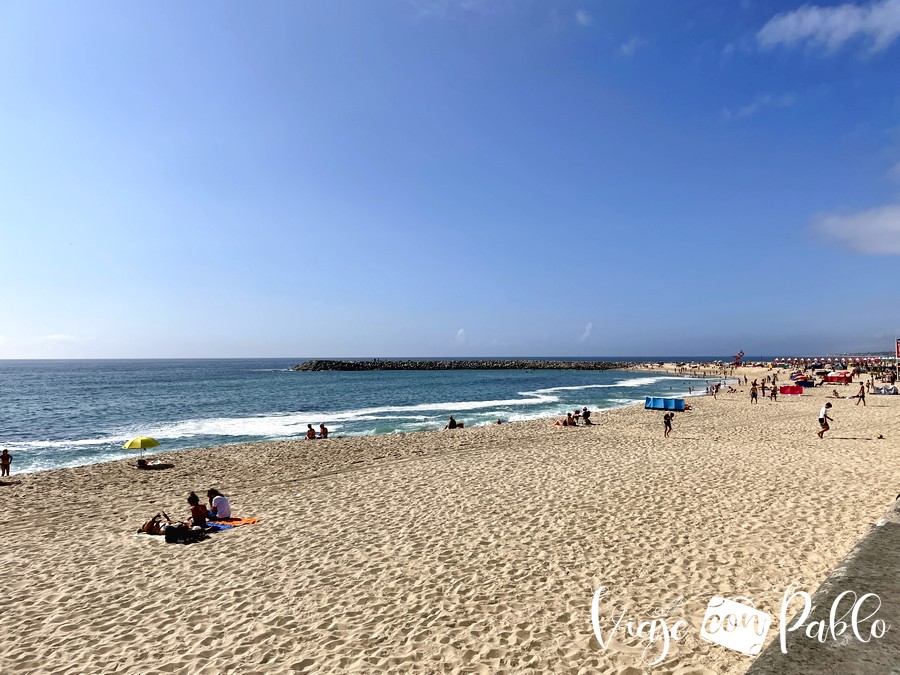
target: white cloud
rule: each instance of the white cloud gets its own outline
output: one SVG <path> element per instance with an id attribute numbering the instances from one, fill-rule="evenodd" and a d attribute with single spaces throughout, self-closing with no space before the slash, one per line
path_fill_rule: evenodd
<path id="1" fill-rule="evenodd" d="M 829 52 L 834 52 L 853 39 L 865 39 L 869 44 L 869 50 L 874 53 L 886 49 L 900 34 L 900 0 L 881 0 L 865 5 L 844 4 L 832 7 L 805 5 L 796 10 L 779 14 L 769 20 L 757 34 L 757 42 L 767 50 L 780 45 L 793 46 L 800 44 L 824 46 Z"/>
<path id="2" fill-rule="evenodd" d="M 456 336 L 456 342 L 459 344 L 464 344 L 466 337 L 466 330 L 461 328 L 457 331 Z"/>
<path id="3" fill-rule="evenodd" d="M 593 20 L 593 18 L 591 14 L 585 10 L 577 10 L 575 13 L 575 18 L 578 24 L 585 27 L 591 24 Z"/>
<path id="4" fill-rule="evenodd" d="M 758 95 L 754 100 L 747 104 L 739 107 L 735 110 L 728 108 L 724 108 L 722 113 L 723 119 L 728 120 L 734 118 L 743 118 L 751 116 L 763 109 L 767 107 L 785 108 L 796 104 L 796 96 L 792 93 L 787 93 L 779 95 L 773 95 L 766 93 Z"/>
<path id="5" fill-rule="evenodd" d="M 592 332 L 593 328 L 593 323 L 589 322 L 585 327 L 584 331 L 579 339 L 579 341 L 583 342 L 589 338 Z"/>
<path id="6" fill-rule="evenodd" d="M 77 341 L 77 338 L 73 336 L 64 334 L 51 334 L 49 335 L 41 336 L 38 340 L 42 342 L 61 343 L 72 343 Z"/>
<path id="7" fill-rule="evenodd" d="M 632 36 L 629 40 L 620 46 L 620 51 L 625 57 L 632 57 L 637 50 L 647 44 L 647 42 L 638 36 Z"/>
<path id="8" fill-rule="evenodd" d="M 812 224 L 813 231 L 841 247 L 854 252 L 873 255 L 900 255 L 900 205 L 887 205 L 859 213 L 846 215 L 836 214 L 824 214 L 817 217 Z"/>
<path id="9" fill-rule="evenodd" d="M 900 183 L 900 162 L 899 162 L 891 168 L 888 172 L 888 177 L 894 181 Z"/>

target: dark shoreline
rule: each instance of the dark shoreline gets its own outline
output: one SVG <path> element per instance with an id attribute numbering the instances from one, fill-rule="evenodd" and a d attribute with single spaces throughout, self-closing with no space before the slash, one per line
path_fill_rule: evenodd
<path id="1" fill-rule="evenodd" d="M 297 372 L 343 371 L 444 370 L 624 370 L 641 364 L 633 362 L 580 361 L 529 360 L 517 359 L 465 360 L 379 360 L 356 361 L 346 360 L 310 360 L 294 366 L 290 369 Z"/>

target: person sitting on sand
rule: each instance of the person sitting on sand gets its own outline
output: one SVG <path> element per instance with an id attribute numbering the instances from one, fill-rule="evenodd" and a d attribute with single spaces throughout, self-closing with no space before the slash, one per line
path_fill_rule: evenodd
<path id="1" fill-rule="evenodd" d="M 572 413 L 567 413 L 567 417 L 566 420 L 568 424 L 566 425 L 569 426 L 578 426 L 577 421 L 574 417 Z"/>
<path id="2" fill-rule="evenodd" d="M 843 398 L 838 392 L 836 389 L 834 389 L 832 395 L 833 398 L 839 399 Z"/>
<path id="3" fill-rule="evenodd" d="M 202 505 L 198 496 L 192 491 L 186 500 L 191 507 L 191 513 L 190 518 L 185 522 L 189 526 L 199 527 L 202 529 L 206 527 L 207 515 L 207 509 Z"/>
<path id="4" fill-rule="evenodd" d="M 320 424 L 319 438 L 323 439 L 327 439 L 329 431 L 328 432 L 327 426 L 326 428 L 323 422 L 322 424 Z"/>
<path id="5" fill-rule="evenodd" d="M 445 427 L 445 429 L 449 429 L 464 428 L 464 422 L 457 422 L 451 414 L 448 423 Z"/>
<path id="6" fill-rule="evenodd" d="M 311 424 L 308 424 L 308 429 L 306 433 L 306 439 L 309 440 L 315 440 L 316 438 L 316 433 Z"/>
<path id="7" fill-rule="evenodd" d="M 581 417 L 585 425 L 590 425 L 594 424 L 590 421 L 591 411 L 585 406 L 582 407 Z"/>
<path id="8" fill-rule="evenodd" d="M 209 504 L 207 511 L 207 518 L 210 520 L 219 520 L 231 517 L 231 513 L 230 504 L 228 500 L 224 495 L 214 488 L 210 488 L 207 493 Z"/>
<path id="9" fill-rule="evenodd" d="M 3 449 L 0 455 L 0 476 L 10 476 L 10 468 L 12 460 L 12 455 L 9 454 L 8 449 Z"/>

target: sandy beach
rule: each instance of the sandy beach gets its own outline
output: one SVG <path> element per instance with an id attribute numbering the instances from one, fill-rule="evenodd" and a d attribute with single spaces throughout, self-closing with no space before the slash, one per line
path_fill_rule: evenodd
<path id="1" fill-rule="evenodd" d="M 672 438 L 663 439 L 662 413 L 635 407 L 594 413 L 592 427 L 561 428 L 545 420 L 459 430 L 207 448 L 160 456 L 176 465 L 168 471 L 137 471 L 132 460 L 19 476 L 20 484 L 0 488 L 2 564 L 0 673 L 331 673 L 335 672 L 644 673 L 640 641 L 616 640 L 603 649 L 592 631 L 591 600 L 600 585 L 636 619 L 661 615 L 688 620 L 691 628 L 652 672 L 687 674 L 743 673 L 752 659 L 699 639 L 699 626 L 710 597 L 742 595 L 776 617 L 785 587 L 793 584 L 811 593 L 900 493 L 900 396 L 868 396 L 866 408 L 852 400 L 835 400 L 832 432 L 817 439 L 817 413 L 834 386 L 751 405 L 747 386 L 740 393 L 690 399 L 694 410 L 676 415 Z M 185 518 L 189 490 L 202 494 L 212 485 L 229 496 L 235 515 L 260 517 L 260 523 L 226 531 L 194 546 L 171 545 L 133 535 L 141 523 L 160 510 Z M 857 393 L 853 385 L 838 388 L 845 396 Z"/>

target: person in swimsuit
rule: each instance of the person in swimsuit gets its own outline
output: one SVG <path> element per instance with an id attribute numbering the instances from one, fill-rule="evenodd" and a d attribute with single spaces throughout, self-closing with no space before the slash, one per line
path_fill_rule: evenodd
<path id="1" fill-rule="evenodd" d="M 825 402 L 827 403 L 821 408 L 818 421 L 819 421 L 821 428 L 817 434 L 820 439 L 824 438 L 824 433 L 830 429 L 828 422 L 834 420 L 827 414 L 833 405 L 829 402 Z"/>
<path id="2" fill-rule="evenodd" d="M 12 461 L 12 457 L 9 453 L 7 449 L 3 449 L 0 455 L 0 476 L 10 476 L 10 466 Z"/>
<path id="3" fill-rule="evenodd" d="M 866 406 L 865 398 L 866 392 L 864 383 L 860 383 L 860 387 L 857 396 L 857 407 L 861 403 Z"/>
<path id="4" fill-rule="evenodd" d="M 758 394 L 757 385 L 754 383 L 751 388 L 750 393 L 751 404 L 754 403 L 758 403 Z"/>
<path id="5" fill-rule="evenodd" d="M 673 413 L 666 413 L 663 418 L 664 424 L 664 438 L 668 438 L 672 430 L 672 423 Z"/>
<path id="6" fill-rule="evenodd" d="M 567 426 L 578 426 L 576 421 L 572 413 L 567 413 L 567 419 L 566 417 Z"/>
<path id="7" fill-rule="evenodd" d="M 324 423 L 320 424 L 319 438 L 323 439 L 327 439 L 328 437 L 328 432 L 329 434 L 327 427 L 325 427 Z"/>
<path id="8" fill-rule="evenodd" d="M 191 507 L 191 515 L 187 523 L 190 526 L 199 526 L 201 529 L 206 527 L 207 515 L 207 511 L 206 507 L 202 505 L 198 496 L 192 491 L 186 500 Z"/>
<path id="9" fill-rule="evenodd" d="M 316 433 L 311 424 L 308 424 L 308 429 L 306 433 L 306 439 L 309 440 L 315 440 L 316 438 Z"/>

